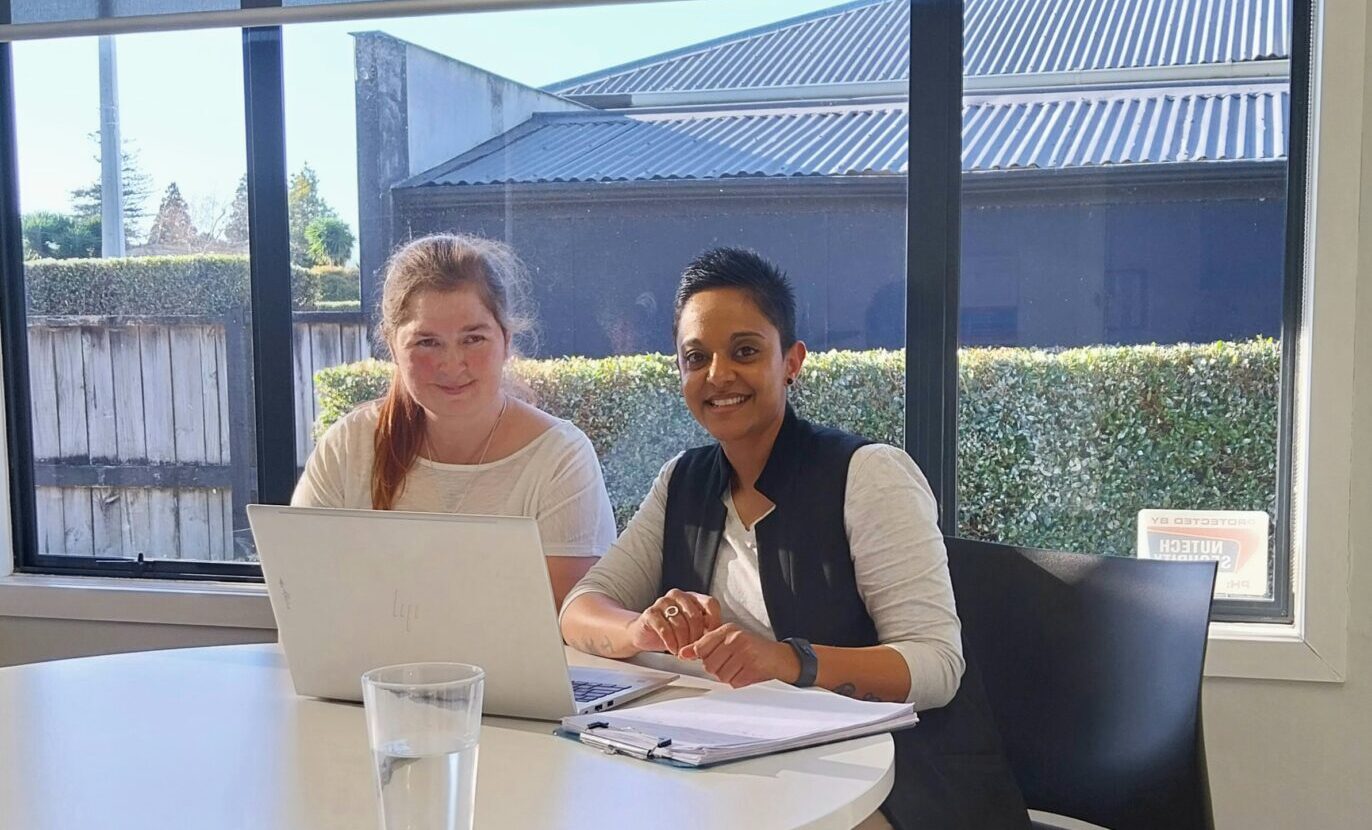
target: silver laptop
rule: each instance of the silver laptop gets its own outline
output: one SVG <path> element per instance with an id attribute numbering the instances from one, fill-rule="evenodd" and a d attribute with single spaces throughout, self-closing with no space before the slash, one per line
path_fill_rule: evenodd
<path id="1" fill-rule="evenodd" d="M 607 709 L 672 682 L 676 674 L 567 667 L 536 522 L 526 518 L 248 505 L 248 515 L 286 658 L 297 694 L 334 699 L 361 700 L 360 675 L 373 668 L 405 662 L 454 661 L 478 665 L 485 670 L 484 711 L 488 714 L 552 720 Z"/>

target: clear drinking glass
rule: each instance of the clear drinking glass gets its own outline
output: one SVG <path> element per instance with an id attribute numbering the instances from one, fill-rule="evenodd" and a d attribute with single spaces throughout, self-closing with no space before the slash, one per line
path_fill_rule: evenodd
<path id="1" fill-rule="evenodd" d="M 384 830 L 469 830 L 472 826 L 484 679 L 482 668 L 460 663 L 412 663 L 373 669 L 362 676 L 363 694 Z"/>

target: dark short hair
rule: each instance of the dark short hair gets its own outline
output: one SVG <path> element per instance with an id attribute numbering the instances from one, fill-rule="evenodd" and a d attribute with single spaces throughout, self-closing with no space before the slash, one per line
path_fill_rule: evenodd
<path id="1" fill-rule="evenodd" d="M 735 247 L 721 247 L 708 250 L 697 256 L 684 270 L 676 295 L 674 307 L 673 334 L 675 339 L 684 305 L 695 295 L 707 290 L 727 288 L 739 289 L 747 293 L 762 313 L 778 330 L 783 349 L 788 349 L 796 342 L 795 297 L 790 281 L 780 268 L 751 250 Z"/>

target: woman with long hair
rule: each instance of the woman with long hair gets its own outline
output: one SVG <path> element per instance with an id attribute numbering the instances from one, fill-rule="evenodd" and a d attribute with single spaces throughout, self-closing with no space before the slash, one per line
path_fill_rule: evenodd
<path id="1" fill-rule="evenodd" d="M 537 521 L 557 603 L 615 539 L 615 526 L 599 463 L 590 441 L 575 425 L 547 414 L 512 394 L 505 371 L 518 337 L 529 331 L 523 267 L 511 249 L 502 243 L 470 235 L 438 234 L 416 239 L 399 248 L 387 262 L 377 338 L 395 360 L 395 371 L 385 398 L 363 405 L 338 421 L 321 437 L 293 494 L 292 505 L 534 517 Z"/>
<path id="2" fill-rule="evenodd" d="M 679 454 L 664 466 L 646 499 L 620 538 L 567 597 L 560 622 L 566 642 L 589 652 L 622 659 L 644 652 L 667 652 L 736 687 L 769 680 L 823 688 L 862 699 L 913 702 L 921 715 L 921 725 L 896 735 L 896 784 L 882 810 L 861 827 L 958 828 L 1028 828 L 1027 814 L 1006 764 L 971 664 L 965 658 L 934 496 L 918 467 L 902 450 L 804 421 L 790 407 L 787 391 L 801 372 L 807 351 L 795 332 L 795 299 L 787 279 L 775 266 L 750 251 L 725 248 L 704 253 L 687 267 L 676 295 L 674 332 L 682 395 L 690 412 L 717 442 Z"/>

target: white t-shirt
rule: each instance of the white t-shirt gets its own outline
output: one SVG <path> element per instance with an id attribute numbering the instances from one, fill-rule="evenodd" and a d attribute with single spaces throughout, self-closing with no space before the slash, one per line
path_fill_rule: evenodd
<path id="1" fill-rule="evenodd" d="M 922 709 L 946 706 L 958 689 L 965 664 L 943 537 L 937 525 L 937 504 L 921 470 L 906 453 L 890 445 L 870 444 L 856 450 L 849 465 L 845 491 L 844 522 L 859 593 L 875 626 L 880 643 L 896 650 L 905 660 L 912 680 L 907 700 Z M 591 592 L 606 594 L 628 610 L 641 611 L 657 599 L 661 581 L 663 528 L 668 485 L 679 454 L 664 466 L 625 532 L 568 595 L 562 607 L 565 611 L 576 597 Z M 769 518 L 765 516 L 748 529 L 739 518 L 728 490 L 723 497 L 727 513 L 708 593 L 720 603 L 722 620 L 773 639 L 774 635 L 761 590 L 755 527 Z"/>
<path id="2" fill-rule="evenodd" d="M 615 540 L 616 527 L 597 456 L 588 438 L 571 422 L 560 420 L 511 456 L 478 465 L 445 464 L 418 457 L 394 506 L 395 510 L 450 513 L 460 506 L 461 512 L 478 515 L 528 516 L 536 519 L 546 556 L 600 556 Z M 318 443 L 293 494 L 291 505 L 370 509 L 375 430 L 379 419 L 379 405 L 374 402 L 359 406 L 328 429 Z"/>

